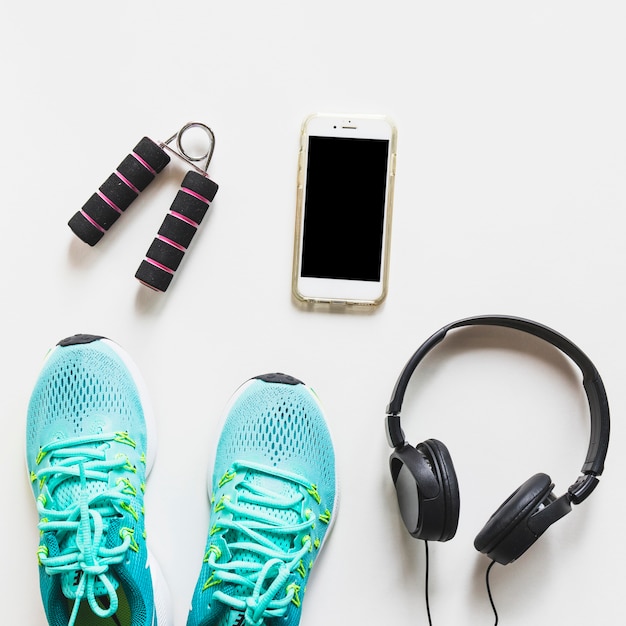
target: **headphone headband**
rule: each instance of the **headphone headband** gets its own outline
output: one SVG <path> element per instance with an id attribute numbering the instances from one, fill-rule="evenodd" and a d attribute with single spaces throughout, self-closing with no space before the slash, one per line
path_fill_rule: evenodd
<path id="1" fill-rule="evenodd" d="M 514 329 L 536 336 L 554 346 L 569 357 L 581 370 L 583 377 L 583 384 L 589 404 L 591 421 L 590 439 L 586 457 L 581 470 L 583 474 L 568 490 L 572 503 L 579 504 L 592 492 L 598 482 L 596 477 L 602 474 L 609 444 L 610 422 L 608 400 L 603 382 L 595 366 L 585 353 L 563 335 L 548 327 L 530 320 L 516 317 L 491 315 L 464 318 L 448 324 L 435 333 L 421 345 L 408 361 L 397 380 L 387 410 L 386 426 L 389 445 L 395 449 L 407 443 L 401 427 L 400 414 L 405 393 L 412 375 L 417 366 L 430 351 L 442 341 L 450 330 L 468 326 L 496 326 Z"/>

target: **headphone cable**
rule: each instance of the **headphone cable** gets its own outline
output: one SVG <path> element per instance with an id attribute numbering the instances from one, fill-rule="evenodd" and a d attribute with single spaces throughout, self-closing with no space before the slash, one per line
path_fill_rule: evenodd
<path id="1" fill-rule="evenodd" d="M 429 626 L 432 626 L 432 622 L 430 610 L 429 595 L 429 552 L 428 541 L 424 540 L 425 552 L 425 601 L 427 614 L 428 618 L 428 622 Z"/>
<path id="2" fill-rule="evenodd" d="M 492 561 L 487 568 L 486 573 L 486 584 L 489 600 L 494 613 L 495 619 L 494 626 L 498 626 L 498 615 L 492 595 L 489 577 L 491 569 L 495 565 L 496 561 Z"/>
<path id="3" fill-rule="evenodd" d="M 428 541 L 424 539 L 425 555 L 425 602 L 429 626 L 432 626 L 432 621 L 430 609 L 429 594 L 429 550 Z M 495 618 L 494 626 L 498 626 L 499 618 L 493 597 L 489 578 L 491 570 L 497 561 L 492 561 L 487 568 L 485 577 L 488 596 Z"/>

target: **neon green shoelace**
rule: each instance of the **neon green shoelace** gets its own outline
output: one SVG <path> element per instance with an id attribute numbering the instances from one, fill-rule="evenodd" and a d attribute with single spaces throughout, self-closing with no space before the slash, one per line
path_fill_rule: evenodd
<path id="1" fill-rule="evenodd" d="M 129 510 L 132 497 L 136 491 L 128 479 L 120 478 L 114 488 L 109 487 L 109 476 L 112 471 L 136 471 L 125 454 L 117 454 L 111 461 L 106 458 L 111 441 L 136 446 L 125 432 L 55 441 L 41 448 L 37 460 L 38 464 L 47 456 L 50 466 L 31 475 L 32 480 L 39 480 L 41 488 L 46 485 L 48 496 L 43 493 L 36 499 L 40 519 L 39 528 L 42 533 L 55 532 L 61 554 L 49 556 L 45 546 L 40 546 L 38 553 L 40 561 L 49 575 L 73 575 L 77 582 L 74 603 L 68 626 L 74 626 L 81 601 L 86 598 L 92 611 L 101 618 L 111 617 L 118 609 L 117 582 L 109 571 L 109 566 L 123 562 L 128 549 L 135 549 L 132 529 L 120 529 L 120 544 L 112 548 L 106 548 L 106 538 L 111 518 L 119 516 L 121 509 Z M 65 490 L 71 490 L 72 497 L 67 507 L 60 510 L 58 498 Z M 104 608 L 97 603 L 96 596 L 108 596 L 108 607 Z"/>
<path id="2" fill-rule="evenodd" d="M 299 486 L 318 499 L 316 488 L 295 474 L 255 464 L 238 462 L 233 465 L 231 472 L 225 475 L 225 481 L 232 480 L 239 472 L 249 475 L 237 484 L 238 501 L 235 505 L 228 496 L 223 496 L 213 509 L 220 514 L 212 526 L 211 534 L 223 537 L 226 549 L 234 558 L 220 562 L 223 553 L 218 541 L 212 542 L 205 558 L 213 571 L 204 588 L 229 582 L 238 591 L 237 595 L 215 590 L 213 598 L 246 614 L 246 623 L 252 626 L 260 626 L 265 618 L 283 616 L 291 602 L 299 606 L 299 587 L 296 583 L 286 584 L 292 573 L 301 569 L 303 557 L 312 550 L 313 542 L 307 531 L 315 527 L 316 517 L 311 509 L 302 510 L 305 496 Z M 250 480 L 251 475 L 262 475 L 274 480 L 286 481 L 293 487 L 287 495 L 267 486 L 261 481 Z M 232 531 L 233 540 L 226 544 L 225 531 Z M 296 546 L 297 536 L 303 533 L 300 546 Z"/>

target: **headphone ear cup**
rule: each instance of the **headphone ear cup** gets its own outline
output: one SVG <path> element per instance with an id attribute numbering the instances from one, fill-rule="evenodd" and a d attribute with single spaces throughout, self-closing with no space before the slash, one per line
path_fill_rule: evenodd
<path id="1" fill-rule="evenodd" d="M 427 502 L 428 508 L 424 512 L 423 531 L 424 539 L 431 539 L 444 542 L 453 538 L 458 526 L 460 507 L 460 498 L 458 482 L 452 459 L 447 447 L 441 441 L 434 439 L 429 439 L 417 445 L 417 451 L 424 456 L 426 462 L 434 475 L 439 486 L 438 496 Z"/>
<path id="2" fill-rule="evenodd" d="M 537 473 L 520 486 L 497 510 L 491 517 L 476 537 L 474 543 L 476 549 L 501 564 L 507 564 L 517 559 L 538 539 L 538 535 L 530 529 L 528 523 L 529 519 L 537 510 L 552 494 L 553 483 L 547 474 Z"/>

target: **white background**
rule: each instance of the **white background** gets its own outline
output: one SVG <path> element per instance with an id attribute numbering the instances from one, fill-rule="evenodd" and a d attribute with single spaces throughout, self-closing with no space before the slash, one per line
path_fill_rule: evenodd
<path id="1" fill-rule="evenodd" d="M 143 371 L 157 411 L 161 447 L 148 486 L 146 510 L 151 545 L 170 583 L 177 625 L 183 626 L 209 528 L 205 476 L 221 410 L 240 383 L 257 374 L 278 369 L 313 384 L 325 405 L 335 438 L 343 492 L 336 526 L 309 584 L 301 624 L 425 624 L 423 544 L 409 537 L 398 517 L 382 420 L 395 379 L 410 354 L 436 329 L 462 316 L 501 313 L 531 318 L 563 332 L 592 358 L 605 381 L 612 413 L 612 438 L 604 477 L 591 498 L 554 526 L 515 564 L 494 567 L 491 581 L 502 624 L 613 624 L 625 610 L 624 392 L 624 208 L 626 201 L 626 7 L 620 1 L 436 2 L 369 1 L 113 2 L 32 2 L 5 4 L 0 22 L 2 227 L 0 266 L 2 270 L 0 390 L 2 492 L 0 594 L 4 624 L 44 625 L 36 568 L 37 518 L 24 464 L 25 409 L 47 348 L 59 339 L 78 332 L 105 334 L 125 347 Z M 492 624 L 493 619 L 483 580 L 488 560 L 473 549 L 473 537 L 508 494 L 537 471 L 551 474 L 558 496 L 576 479 L 587 447 L 588 414 L 577 370 L 562 356 L 540 342 L 510 330 L 472 329 L 453 334 L 418 370 L 406 398 L 402 419 L 412 444 L 434 436 L 448 444 L 459 476 L 462 503 L 459 530 L 452 542 L 431 545 L 431 606 L 435 624 Z M 384 113 L 396 120 L 399 136 L 389 297 L 373 315 L 299 310 L 290 297 L 298 138 L 302 119 L 314 111 Z M 167 294 L 152 293 L 133 277 L 175 194 L 185 169 L 176 162 L 146 190 L 94 249 L 81 243 L 66 223 L 144 134 L 162 141 L 191 119 L 208 123 L 218 137 L 210 173 L 221 189 Z"/>

